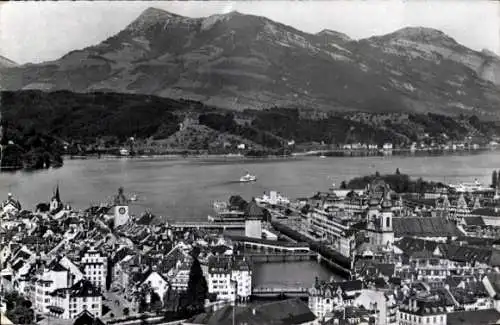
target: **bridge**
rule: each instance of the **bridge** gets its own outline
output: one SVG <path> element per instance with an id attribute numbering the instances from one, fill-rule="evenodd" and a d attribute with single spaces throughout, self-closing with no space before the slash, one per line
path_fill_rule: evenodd
<path id="1" fill-rule="evenodd" d="M 285 252 L 279 253 L 264 253 L 266 254 L 258 253 L 250 253 L 244 252 L 245 257 L 253 262 L 283 262 L 302 261 L 306 261 L 317 257 L 317 254 L 312 252 L 306 253 L 289 253 Z"/>
<path id="2" fill-rule="evenodd" d="M 304 297 L 308 297 L 309 288 L 304 287 L 300 286 L 270 286 L 268 287 L 264 286 L 260 286 L 252 289 L 252 296 L 257 297 L 277 297 L 281 296 L 288 297 L 298 297 L 302 298 Z"/>
<path id="3" fill-rule="evenodd" d="M 281 241 L 261 239 L 243 236 L 233 235 L 227 235 L 230 239 L 237 243 L 237 246 L 242 248 L 269 253 L 303 253 L 307 254 L 310 253 L 309 245 L 306 243 L 296 243 Z"/>
<path id="4" fill-rule="evenodd" d="M 224 229 L 222 230 L 231 229 L 245 229 L 245 223 L 243 222 L 221 223 L 203 222 L 177 222 L 168 225 L 175 229 Z"/>

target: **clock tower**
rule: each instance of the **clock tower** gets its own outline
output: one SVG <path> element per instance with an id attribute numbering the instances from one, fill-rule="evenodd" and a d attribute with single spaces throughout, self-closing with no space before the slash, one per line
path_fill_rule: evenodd
<path id="1" fill-rule="evenodd" d="M 121 186 L 118 190 L 118 193 L 114 200 L 114 226 L 117 227 L 127 223 L 129 219 L 129 209 L 128 200 L 125 196 L 123 192 L 123 188 Z"/>

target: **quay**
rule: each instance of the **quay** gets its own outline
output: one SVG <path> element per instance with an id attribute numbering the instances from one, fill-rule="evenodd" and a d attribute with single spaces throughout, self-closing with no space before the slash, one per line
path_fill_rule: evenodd
<path id="1" fill-rule="evenodd" d="M 245 223 L 243 222 L 220 223 L 205 222 L 176 222 L 168 225 L 176 230 L 191 229 L 220 229 L 224 230 L 231 229 L 245 229 Z"/>

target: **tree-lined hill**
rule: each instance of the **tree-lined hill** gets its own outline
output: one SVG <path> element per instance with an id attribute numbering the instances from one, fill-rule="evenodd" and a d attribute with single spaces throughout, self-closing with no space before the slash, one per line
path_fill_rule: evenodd
<path id="1" fill-rule="evenodd" d="M 93 145 L 109 142 L 116 146 L 125 145 L 130 137 L 147 144 L 151 149 L 160 148 L 183 150 L 202 150 L 214 153 L 233 152 L 238 144 L 245 144 L 246 149 L 283 153 L 283 148 L 293 140 L 296 145 L 318 143 L 341 145 L 348 143 L 382 144 L 388 141 L 397 145 L 408 145 L 417 141 L 462 141 L 469 135 L 485 140 L 496 134 L 500 134 L 498 123 L 481 121 L 475 116 L 452 117 L 435 114 L 396 113 L 384 114 L 362 113 L 350 113 L 318 115 L 303 109 L 280 108 L 276 107 L 264 110 L 247 110 L 239 112 L 208 106 L 200 102 L 188 100 L 175 100 L 156 96 L 113 93 L 76 93 L 65 91 L 47 92 L 33 91 L 1 92 L 2 117 L 4 128 L 3 143 L 5 147 L 3 164 L 14 166 L 21 162 L 36 166 L 59 163 L 63 145 L 75 143 Z"/>

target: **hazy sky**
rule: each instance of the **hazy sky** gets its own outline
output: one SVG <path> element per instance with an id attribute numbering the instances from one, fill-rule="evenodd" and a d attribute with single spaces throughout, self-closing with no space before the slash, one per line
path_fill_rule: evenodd
<path id="1" fill-rule="evenodd" d="M 394 0 L 379 1 L 371 0 L 367 1 L 245 1 L 232 2 L 198 1 L 167 2 L 143 1 L 109 1 L 88 2 L 84 1 L 40 2 L 8 2 L 0 3 L 0 54 L 19 63 L 38 62 L 56 59 L 70 51 L 98 43 L 122 29 L 148 7 L 156 7 L 189 17 L 200 17 L 237 10 L 242 13 L 260 15 L 310 33 L 316 33 L 325 28 L 345 33 L 355 39 L 388 33 L 406 26 L 422 26 L 440 29 L 464 45 L 477 50 L 485 48 L 500 54 L 500 1 L 452 1 L 448 0 L 434 1 L 402 1 Z"/>

